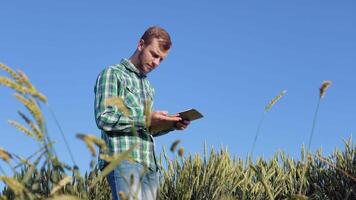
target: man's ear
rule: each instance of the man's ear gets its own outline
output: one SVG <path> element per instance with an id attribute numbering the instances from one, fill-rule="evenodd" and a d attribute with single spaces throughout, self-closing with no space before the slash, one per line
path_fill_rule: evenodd
<path id="1" fill-rule="evenodd" d="M 145 43 L 146 42 L 142 39 L 141 38 L 138 44 L 138 48 L 137 46 L 138 51 L 142 51 L 144 47 Z"/>

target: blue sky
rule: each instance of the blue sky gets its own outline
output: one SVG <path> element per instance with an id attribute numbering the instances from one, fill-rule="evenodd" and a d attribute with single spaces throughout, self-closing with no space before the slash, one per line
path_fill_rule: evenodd
<path id="1" fill-rule="evenodd" d="M 134 51 L 140 36 L 150 25 L 161 25 L 171 34 L 173 46 L 168 57 L 149 77 L 156 90 L 155 107 L 172 113 L 194 107 L 201 111 L 205 117 L 191 124 L 187 131 L 176 132 L 157 138 L 157 152 L 161 152 L 161 145 L 168 146 L 178 138 L 188 153 L 203 152 L 204 142 L 218 149 L 220 145 L 227 146 L 232 155 L 245 158 L 251 147 L 256 130 L 266 104 L 283 89 L 288 91 L 265 118 L 257 143 L 255 154 L 269 158 L 280 149 L 294 157 L 299 158 L 302 144 L 307 144 L 312 125 L 313 117 L 319 94 L 318 90 L 323 80 L 331 80 L 333 84 L 322 101 L 312 143 L 312 151 L 322 146 L 324 155 L 328 155 L 336 148 L 344 148 L 342 138 L 348 138 L 356 129 L 355 83 L 356 67 L 356 2 L 350 1 L 176 1 L 34 1 L 1 1 L 0 6 L 0 62 L 25 72 L 37 88 L 47 95 L 51 107 L 54 111 L 67 137 L 77 163 L 83 171 L 88 170 L 90 157 L 84 143 L 75 138 L 76 133 L 100 134 L 95 124 L 93 112 L 93 87 L 98 73 L 108 65 L 118 63 L 121 58 L 129 57 Z M 15 111 L 23 108 L 15 99 L 9 89 L 0 86 L 0 117 L 1 137 L 0 146 L 11 152 L 26 156 L 38 149 L 38 144 L 6 123 L 8 119 L 20 120 Z M 71 163 L 55 122 L 44 108 L 50 135 L 56 142 L 57 153 L 65 161 Z"/>

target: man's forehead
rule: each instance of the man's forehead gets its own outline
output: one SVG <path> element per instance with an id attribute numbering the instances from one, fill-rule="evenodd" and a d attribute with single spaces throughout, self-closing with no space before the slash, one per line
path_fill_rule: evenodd
<path id="1" fill-rule="evenodd" d="M 151 46 L 151 50 L 152 50 L 159 55 L 163 57 L 165 57 L 168 53 L 169 50 L 165 51 L 162 51 L 162 48 L 161 50 L 159 42 L 160 40 L 155 38 L 155 40 L 154 38 L 149 46 Z"/>
<path id="2" fill-rule="evenodd" d="M 159 47 L 156 52 L 156 53 L 162 57 L 165 57 L 168 53 L 168 51 L 162 51 Z"/>

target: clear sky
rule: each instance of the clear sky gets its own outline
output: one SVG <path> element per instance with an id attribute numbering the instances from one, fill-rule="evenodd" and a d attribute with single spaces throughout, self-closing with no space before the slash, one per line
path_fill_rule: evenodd
<path id="1" fill-rule="evenodd" d="M 72 1 L 35 0 L 30 1 L 0 1 L 0 62 L 25 72 L 37 88 L 47 95 L 51 107 L 54 111 L 66 135 L 77 163 L 83 171 L 89 168 L 90 155 L 84 143 L 75 137 L 75 133 L 101 134 L 95 125 L 93 106 L 94 97 L 93 88 L 98 73 L 108 65 L 118 63 L 120 59 L 129 57 L 134 51 L 140 36 L 150 25 L 161 25 L 171 34 L 173 46 L 168 57 L 149 77 L 156 90 L 155 108 L 173 113 L 190 108 L 197 108 L 206 117 L 191 124 L 187 131 L 176 132 L 157 138 L 157 152 L 161 152 L 161 145 L 169 146 L 179 138 L 188 153 L 202 152 L 205 140 L 209 147 L 227 146 L 231 154 L 245 158 L 252 145 L 254 136 L 266 104 L 283 89 L 288 93 L 269 112 L 262 126 L 254 154 L 269 158 L 280 149 L 294 157 L 299 158 L 302 144 L 307 144 L 318 99 L 319 88 L 323 80 L 331 80 L 333 84 L 321 103 L 311 150 L 322 147 L 324 155 L 330 154 L 334 148 L 344 148 L 342 138 L 348 138 L 356 129 L 356 96 L 355 92 L 356 60 L 356 2 L 351 0 L 339 1 L 316 0 L 286 1 L 185 1 L 130 1 Z M 38 149 L 38 144 L 8 124 L 7 119 L 21 120 L 15 111 L 24 109 L 15 99 L 9 89 L 0 86 L 0 131 L 1 137 L 0 146 L 11 152 L 26 156 Z M 56 142 L 56 150 L 61 158 L 71 164 L 69 157 L 54 120 L 44 108 L 50 135 Z"/>

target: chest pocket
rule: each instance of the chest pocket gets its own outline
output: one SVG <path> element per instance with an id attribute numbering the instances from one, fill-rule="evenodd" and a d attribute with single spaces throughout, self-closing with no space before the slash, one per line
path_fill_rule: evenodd
<path id="1" fill-rule="evenodd" d="M 131 108 L 135 108 L 140 107 L 141 92 L 138 88 L 131 86 L 126 86 L 125 89 L 125 102 L 126 106 L 130 107 Z"/>

